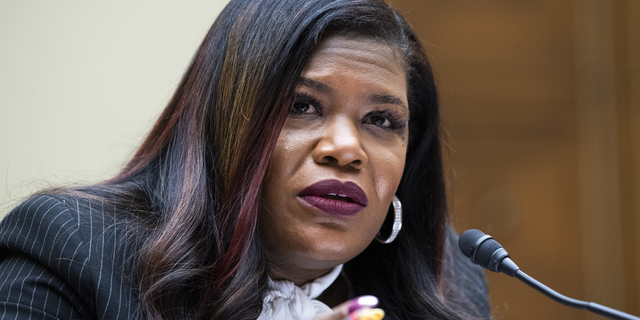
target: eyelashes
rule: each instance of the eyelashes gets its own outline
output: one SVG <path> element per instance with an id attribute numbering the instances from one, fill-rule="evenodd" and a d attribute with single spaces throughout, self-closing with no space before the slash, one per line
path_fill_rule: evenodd
<path id="1" fill-rule="evenodd" d="M 295 116 L 300 116 L 306 114 L 314 114 L 321 115 L 321 111 L 322 109 L 320 101 L 311 96 L 304 94 L 297 94 L 295 98 L 291 108 L 289 114 Z"/>
<path id="2" fill-rule="evenodd" d="M 408 121 L 391 110 L 375 110 L 366 114 L 363 120 L 364 124 L 381 128 L 386 130 L 401 131 L 407 126 Z M 290 116 L 298 118 L 314 118 L 323 116 L 323 105 L 319 100 L 305 93 L 298 93 L 295 97 L 289 113 Z"/>
<path id="3" fill-rule="evenodd" d="M 366 118 L 365 117 L 365 122 L 388 129 L 395 130 L 401 130 L 406 127 L 408 121 L 401 118 L 394 113 L 387 110 L 382 111 L 374 111 L 368 114 Z"/>

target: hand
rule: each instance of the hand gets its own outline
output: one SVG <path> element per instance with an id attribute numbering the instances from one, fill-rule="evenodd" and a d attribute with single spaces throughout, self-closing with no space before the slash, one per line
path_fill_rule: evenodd
<path id="1" fill-rule="evenodd" d="M 333 308 L 331 313 L 325 314 L 320 315 L 320 316 L 315 318 L 314 320 L 342 320 L 346 319 L 349 314 L 349 306 L 353 303 L 352 301 L 354 300 L 349 300 Z"/>
<path id="2" fill-rule="evenodd" d="M 373 296 L 362 296 L 343 303 L 333 308 L 331 313 L 322 315 L 313 319 L 316 320 L 370 320 L 381 320 L 384 316 L 384 311 L 380 309 L 370 309 L 378 305 L 378 299 Z"/>

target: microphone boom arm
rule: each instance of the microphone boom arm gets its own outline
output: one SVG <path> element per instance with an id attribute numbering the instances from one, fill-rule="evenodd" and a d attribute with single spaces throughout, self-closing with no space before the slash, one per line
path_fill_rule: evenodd
<path id="1" fill-rule="evenodd" d="M 525 273 L 518 269 L 515 273 L 514 277 L 520 280 L 534 289 L 555 301 L 566 306 L 582 310 L 586 310 L 611 319 L 622 320 L 640 320 L 640 318 L 605 306 L 592 302 L 583 301 L 567 297 L 559 293 L 536 280 Z"/>
<path id="2" fill-rule="evenodd" d="M 461 251 L 467 257 L 474 263 L 494 272 L 501 272 L 518 279 L 553 300 L 566 306 L 582 310 L 586 310 L 611 319 L 620 320 L 640 320 L 640 317 L 625 313 L 593 302 L 582 301 L 567 297 L 555 291 L 521 271 L 519 267 L 513 262 L 505 249 L 496 241 L 491 236 L 484 234 L 481 230 L 471 229 L 464 232 L 461 236 L 458 243 Z"/>

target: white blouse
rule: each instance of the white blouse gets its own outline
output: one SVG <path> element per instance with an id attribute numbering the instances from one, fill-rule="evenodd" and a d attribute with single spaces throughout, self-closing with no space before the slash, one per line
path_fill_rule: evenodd
<path id="1" fill-rule="evenodd" d="M 263 309 L 257 320 L 311 320 L 319 315 L 331 312 L 331 308 L 320 301 L 314 300 L 335 281 L 340 274 L 343 266 L 339 265 L 326 275 L 316 279 L 312 282 L 305 284 L 300 287 L 295 286 L 293 282 L 285 280 L 279 281 L 274 281 L 269 278 L 270 286 L 273 288 L 264 299 Z"/>

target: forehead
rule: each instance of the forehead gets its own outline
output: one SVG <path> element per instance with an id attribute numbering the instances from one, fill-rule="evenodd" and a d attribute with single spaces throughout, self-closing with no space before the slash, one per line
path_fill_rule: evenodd
<path id="1" fill-rule="evenodd" d="M 323 61 L 327 62 L 336 59 L 350 60 L 355 66 L 357 62 L 364 65 L 371 64 L 383 68 L 398 74 L 405 75 L 404 61 L 398 49 L 382 40 L 370 37 L 353 35 L 347 35 L 343 36 L 338 34 L 325 37 L 314 49 L 307 65 Z"/>
<path id="2" fill-rule="evenodd" d="M 372 85 L 391 88 L 400 91 L 406 91 L 406 74 L 403 60 L 395 48 L 382 41 L 371 38 L 360 38 L 335 35 L 324 38 L 314 50 L 302 73 L 302 77 L 317 80 L 332 86 L 336 84 L 330 83 L 337 77 L 343 76 L 363 81 Z"/>

